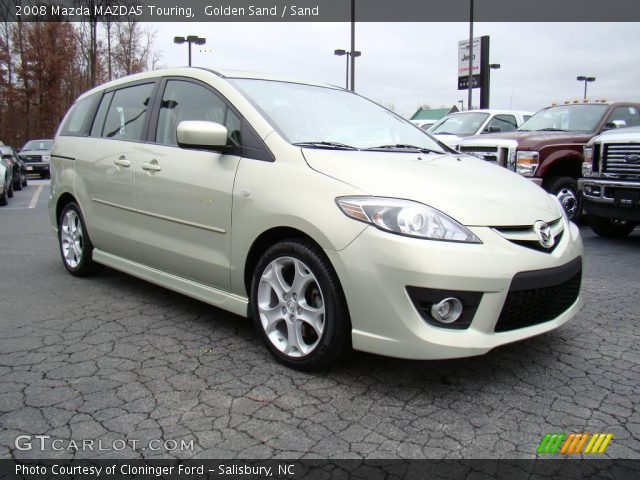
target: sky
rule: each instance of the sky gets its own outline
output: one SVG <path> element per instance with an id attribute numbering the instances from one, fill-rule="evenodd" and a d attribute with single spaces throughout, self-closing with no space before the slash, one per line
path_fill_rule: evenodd
<path id="1" fill-rule="evenodd" d="M 535 111 L 552 103 L 583 98 L 584 83 L 576 80 L 577 75 L 594 76 L 597 80 L 588 86 L 589 99 L 626 100 L 640 101 L 640 23 L 474 23 L 474 36 L 489 35 L 491 40 L 490 63 L 500 63 L 501 68 L 491 73 L 491 108 Z M 187 65 L 187 46 L 173 44 L 173 36 L 197 35 L 206 37 L 207 45 L 193 47 L 192 64 L 196 66 L 263 72 L 322 82 L 341 86 L 345 86 L 346 58 L 333 55 L 334 49 L 350 49 L 350 23 L 155 23 L 147 25 L 156 32 L 154 46 L 161 53 L 164 67 Z M 356 23 L 356 49 L 363 53 L 356 61 L 356 91 L 409 118 L 421 104 L 434 108 L 455 105 L 462 99 L 467 106 L 467 91 L 457 91 L 458 41 L 468 38 L 469 23 Z M 479 104 L 479 90 L 474 90 L 474 105 Z"/>

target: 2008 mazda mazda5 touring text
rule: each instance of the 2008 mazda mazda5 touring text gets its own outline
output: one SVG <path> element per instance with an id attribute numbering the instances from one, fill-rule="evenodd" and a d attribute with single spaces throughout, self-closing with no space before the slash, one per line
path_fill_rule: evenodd
<path id="1" fill-rule="evenodd" d="M 270 351 L 285 364 L 300 369 L 326 368 L 352 348 L 389 356 L 416 359 L 438 359 L 480 355 L 495 347 L 546 332 L 563 324 L 579 311 L 583 248 L 577 227 L 568 221 L 557 201 L 529 180 L 477 158 L 456 153 L 397 115 L 356 94 L 335 87 L 247 73 L 181 68 L 140 74 L 111 82 L 81 95 L 63 120 L 52 150 L 51 220 L 57 233 L 64 265 L 73 275 L 87 275 L 103 264 L 243 316 L 251 316 Z"/>

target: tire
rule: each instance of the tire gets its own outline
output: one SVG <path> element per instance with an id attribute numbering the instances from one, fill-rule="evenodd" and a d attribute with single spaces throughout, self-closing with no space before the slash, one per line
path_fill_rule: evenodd
<path id="1" fill-rule="evenodd" d="M 598 235 L 602 237 L 619 239 L 626 238 L 635 228 L 636 224 L 633 222 L 589 215 L 589 223 L 592 230 Z"/>
<path id="2" fill-rule="evenodd" d="M 28 177 L 25 173 L 24 178 L 22 181 L 22 185 L 23 187 L 27 187 L 28 183 Z"/>
<path id="3" fill-rule="evenodd" d="M 571 221 L 576 222 L 579 218 L 582 212 L 582 201 L 578 191 L 577 180 L 571 177 L 553 177 L 544 184 L 547 191 L 557 197 L 562 205 Z"/>
<path id="4" fill-rule="evenodd" d="M 322 250 L 310 241 L 302 239 L 291 239 L 274 244 L 261 257 L 254 271 L 251 287 L 251 309 L 255 326 L 270 352 L 281 362 L 291 368 L 306 371 L 324 370 L 334 365 L 351 351 L 351 325 L 347 305 L 336 273 Z M 272 312 L 273 318 L 269 326 L 268 312 Z"/>
<path id="5" fill-rule="evenodd" d="M 14 182 L 14 190 L 19 191 L 21 191 L 23 186 L 22 183 L 22 179 L 20 175 L 19 175 L 17 180 L 18 181 Z"/>
<path id="6" fill-rule="evenodd" d="M 12 179 L 9 182 L 8 192 L 7 196 L 9 197 L 7 198 L 13 198 L 14 194 L 14 187 Z"/>
<path id="7" fill-rule="evenodd" d="M 0 194 L 0 206 L 6 206 L 8 203 L 7 197 L 6 193 L 2 192 L 4 193 Z"/>
<path id="8" fill-rule="evenodd" d="M 58 226 L 58 238 L 60 251 L 64 266 L 72 275 L 80 277 L 87 276 L 95 273 L 103 267 L 92 260 L 93 246 L 87 232 L 85 221 L 79 208 L 75 202 L 70 202 L 65 206 L 60 215 Z"/>

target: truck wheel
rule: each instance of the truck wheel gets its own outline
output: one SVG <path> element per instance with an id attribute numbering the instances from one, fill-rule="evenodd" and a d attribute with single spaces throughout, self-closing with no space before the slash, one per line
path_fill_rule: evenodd
<path id="1" fill-rule="evenodd" d="M 617 239 L 625 238 L 635 229 L 636 224 L 628 221 L 609 218 L 589 215 L 589 223 L 592 230 L 600 236 L 608 238 L 619 238 Z"/>
<path id="2" fill-rule="evenodd" d="M 557 197 L 571 221 L 576 222 L 578 219 L 582 211 L 582 203 L 577 186 L 577 180 L 571 177 L 554 177 L 545 183 L 548 192 Z"/>

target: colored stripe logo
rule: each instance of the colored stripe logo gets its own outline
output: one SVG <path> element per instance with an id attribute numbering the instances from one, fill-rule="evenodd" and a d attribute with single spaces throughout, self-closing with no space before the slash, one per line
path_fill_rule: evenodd
<path id="1" fill-rule="evenodd" d="M 581 453 L 588 454 L 602 454 L 605 450 L 613 437 L 612 433 L 551 433 L 547 433 L 543 438 L 538 447 L 536 453 L 539 454 L 577 454 Z"/>

